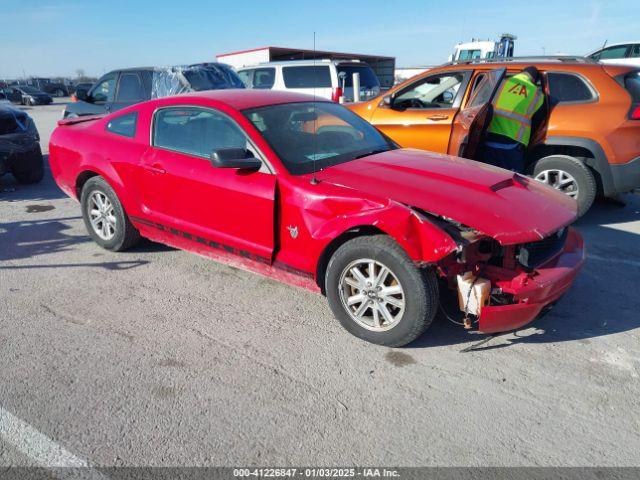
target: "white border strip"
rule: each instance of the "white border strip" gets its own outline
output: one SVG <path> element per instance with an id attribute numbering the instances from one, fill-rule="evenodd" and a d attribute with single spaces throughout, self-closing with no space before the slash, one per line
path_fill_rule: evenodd
<path id="1" fill-rule="evenodd" d="M 57 478 L 81 478 L 104 479 L 108 478 L 96 470 L 90 469 L 87 461 L 76 456 L 47 436 L 4 409 L 0 406 L 0 439 L 12 445 L 39 466 L 51 469 L 64 468 L 80 468 L 84 471 L 73 470 L 52 472 Z"/>

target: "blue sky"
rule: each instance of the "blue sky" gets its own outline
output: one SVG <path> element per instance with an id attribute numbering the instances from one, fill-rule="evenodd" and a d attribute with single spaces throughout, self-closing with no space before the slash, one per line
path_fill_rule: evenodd
<path id="1" fill-rule="evenodd" d="M 542 54 L 544 48 L 547 54 L 558 53 L 583 54 L 600 46 L 603 42 L 640 41 L 640 0 L 475 1 L 469 0 L 370 0 L 272 1 L 116 0 L 89 1 L 77 0 L 0 0 L 0 24 L 3 30 L 0 45 L 0 77 L 74 75 L 78 68 L 93 76 L 119 67 L 189 63 L 215 59 L 215 54 L 267 45 L 308 48 L 313 46 L 313 32 L 317 31 L 317 49 L 396 56 L 398 66 L 415 66 L 445 62 L 455 43 L 475 37 L 496 39 L 503 32 L 517 34 L 516 54 Z"/>

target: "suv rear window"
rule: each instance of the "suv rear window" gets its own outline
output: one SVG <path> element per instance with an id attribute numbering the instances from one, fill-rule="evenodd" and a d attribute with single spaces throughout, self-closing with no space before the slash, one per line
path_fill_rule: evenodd
<path id="1" fill-rule="evenodd" d="M 192 66 L 181 71 L 194 91 L 198 91 L 222 89 L 245 88 L 245 85 L 235 72 L 231 68 L 224 65 L 209 64 L 201 66 Z"/>
<path id="2" fill-rule="evenodd" d="M 345 87 L 349 88 L 353 86 L 353 73 L 359 73 L 361 87 L 370 88 L 381 86 L 379 80 L 371 68 L 367 66 L 339 65 L 337 68 L 338 75 L 343 72 L 346 74 L 345 83 Z"/>
<path id="3" fill-rule="evenodd" d="M 551 98 L 557 102 L 583 102 L 590 101 L 595 99 L 595 93 L 589 85 L 578 75 L 568 73 L 548 72 L 547 77 L 549 88 Z"/>
<path id="4" fill-rule="evenodd" d="M 330 71 L 328 66 L 301 66 L 297 67 L 283 67 L 283 74 L 285 86 L 288 88 L 327 88 L 331 87 L 331 80 Z"/>
<path id="5" fill-rule="evenodd" d="M 640 103 L 640 70 L 638 70 L 627 74 L 624 78 L 624 85 L 625 89 L 629 92 L 632 97 L 634 103 Z"/>
<path id="6" fill-rule="evenodd" d="M 603 59 L 617 59 L 624 58 L 628 49 L 629 45 L 621 45 L 619 46 L 614 46 L 607 48 L 592 56 L 594 58 L 602 60 Z"/>
<path id="7" fill-rule="evenodd" d="M 275 80 L 275 68 L 262 68 L 254 70 L 252 86 L 256 89 L 270 89 L 273 87 Z"/>
<path id="8" fill-rule="evenodd" d="M 120 76 L 118 91 L 116 101 L 121 102 L 136 102 L 145 98 L 141 81 L 139 75 L 134 73 L 122 73 Z"/>

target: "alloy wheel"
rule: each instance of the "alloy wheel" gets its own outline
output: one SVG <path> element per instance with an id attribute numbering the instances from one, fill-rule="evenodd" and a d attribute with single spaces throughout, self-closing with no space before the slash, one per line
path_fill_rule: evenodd
<path id="1" fill-rule="evenodd" d="M 579 191 L 578 185 L 575 179 L 572 175 L 565 171 L 557 169 L 551 169 L 542 171 L 536 175 L 535 180 L 550 186 L 573 198 L 577 198 Z"/>
<path id="2" fill-rule="evenodd" d="M 372 259 L 362 258 L 349 263 L 342 272 L 339 282 L 339 291 L 342 304 L 353 320 L 366 329 L 373 331 L 386 331 L 396 326 L 402 318 L 405 310 L 405 293 L 396 275 L 386 266 L 380 262 Z"/>
<path id="3" fill-rule="evenodd" d="M 112 239 L 115 235 L 116 229 L 116 220 L 114 208 L 112 203 L 104 193 L 99 191 L 95 191 L 89 196 L 88 203 L 89 219 L 94 232 L 102 239 L 108 241 Z"/>

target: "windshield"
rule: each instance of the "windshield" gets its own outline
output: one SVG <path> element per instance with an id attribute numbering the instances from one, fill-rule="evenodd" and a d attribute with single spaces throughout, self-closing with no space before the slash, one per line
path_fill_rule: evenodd
<path id="1" fill-rule="evenodd" d="M 211 65 L 187 68 L 182 72 L 194 91 L 236 88 L 245 88 L 243 83 L 236 73 L 229 67 L 222 65 Z"/>
<path id="2" fill-rule="evenodd" d="M 316 171 L 327 167 L 346 162 L 369 155 L 397 148 L 394 144 L 371 125 L 352 112 L 337 104 L 330 102 L 303 102 L 268 106 L 242 111 L 260 132 L 285 165 L 288 171 L 294 175 L 311 173 L 314 169 L 314 161 Z"/>
<path id="3" fill-rule="evenodd" d="M 459 55 L 457 60 L 461 61 L 465 61 L 478 59 L 481 58 L 481 50 L 476 50 L 466 49 L 460 51 Z"/>
<path id="4" fill-rule="evenodd" d="M 345 83 L 345 87 L 348 88 L 353 87 L 353 73 L 359 73 L 360 77 L 360 83 L 361 87 L 369 89 L 380 86 L 380 83 L 377 77 L 371 68 L 366 66 L 339 65 L 337 68 L 338 74 L 343 72 L 346 74 Z"/>

